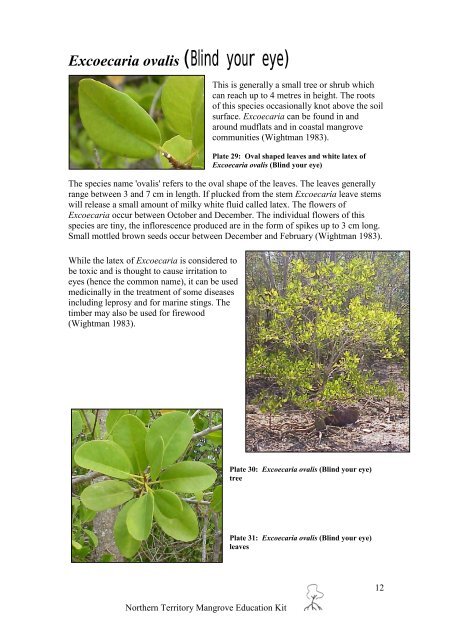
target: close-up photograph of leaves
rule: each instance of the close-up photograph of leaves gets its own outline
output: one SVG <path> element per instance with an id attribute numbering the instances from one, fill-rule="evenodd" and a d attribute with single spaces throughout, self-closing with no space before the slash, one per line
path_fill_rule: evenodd
<path id="1" fill-rule="evenodd" d="M 69 169 L 204 169 L 204 76 L 69 76 Z"/>
<path id="2" fill-rule="evenodd" d="M 169 409 L 73 409 L 72 414 L 72 562 L 132 562 L 137 563 L 222 562 L 222 410 L 198 409 L 173 410 Z"/>

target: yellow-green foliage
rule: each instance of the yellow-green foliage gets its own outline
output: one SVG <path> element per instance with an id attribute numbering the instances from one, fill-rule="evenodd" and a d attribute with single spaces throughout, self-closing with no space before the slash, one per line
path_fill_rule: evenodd
<path id="1" fill-rule="evenodd" d="M 294 260 L 290 266 L 287 285 L 283 295 L 275 290 L 250 290 L 248 296 L 250 310 L 258 310 L 264 319 L 258 323 L 255 344 L 248 359 L 247 368 L 248 377 L 263 376 L 273 379 L 279 391 L 261 399 L 264 406 L 274 409 L 289 401 L 301 407 L 317 406 L 328 401 L 373 396 L 393 395 L 395 391 L 390 385 L 382 386 L 375 381 L 370 371 L 363 370 L 363 362 L 382 358 L 391 359 L 403 356 L 403 350 L 399 344 L 399 329 L 401 321 L 397 314 L 384 308 L 377 286 L 375 264 L 366 258 L 358 257 L 337 262 L 323 261 L 311 266 L 303 260 Z"/>

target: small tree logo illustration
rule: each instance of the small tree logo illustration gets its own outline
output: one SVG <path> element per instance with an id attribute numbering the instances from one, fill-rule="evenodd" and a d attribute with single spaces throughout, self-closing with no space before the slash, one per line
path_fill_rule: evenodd
<path id="1" fill-rule="evenodd" d="M 318 590 L 318 584 L 310 584 L 307 588 L 307 592 L 306 597 L 310 600 L 310 604 L 304 608 L 305 611 L 310 610 L 322 610 L 322 607 L 318 604 L 317 600 L 323 598 L 324 594 Z"/>

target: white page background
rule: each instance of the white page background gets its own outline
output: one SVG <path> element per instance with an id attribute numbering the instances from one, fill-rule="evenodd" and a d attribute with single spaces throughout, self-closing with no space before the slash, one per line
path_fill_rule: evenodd
<path id="1" fill-rule="evenodd" d="M 450 442 L 448 409 L 449 250 L 448 147 L 450 113 L 445 3 L 388 2 L 256 3 L 98 3 L 81 1 L 74 5 L 52 4 L 9 8 L 5 79 L 3 224 L 4 330 L 4 539 L 6 611 L 15 630 L 11 637 L 157 636 L 195 638 L 209 634 L 219 638 L 333 636 L 356 638 L 444 636 L 450 556 L 446 519 L 450 506 L 446 460 Z M 218 243 L 67 242 L 65 197 L 69 178 L 125 179 L 124 172 L 68 172 L 67 167 L 67 75 L 94 70 L 67 67 L 71 53 L 85 57 L 182 55 L 186 48 L 219 49 L 224 63 L 217 69 L 198 69 L 210 81 L 372 80 L 385 105 L 360 137 L 345 139 L 336 147 L 345 152 L 367 151 L 366 165 L 335 163 L 315 178 L 376 179 L 384 198 L 368 203 L 369 218 L 381 223 L 383 239 L 373 246 L 345 243 L 305 245 L 238 241 Z M 272 249 L 410 249 L 411 253 L 411 454 L 244 454 L 244 250 Z M 218 407 L 224 409 L 224 564 L 69 564 L 69 409 L 82 406 L 109 407 Z M 226 255 L 237 258 L 240 283 L 230 309 L 198 319 L 153 319 L 131 331 L 69 330 L 65 324 L 67 255 L 134 255 Z M 243 552 L 229 550 L 229 535 L 307 535 L 321 532 L 373 536 L 371 544 L 258 544 Z M 125 604 L 287 604 L 285 613 L 125 613 Z M 229 466 L 372 466 L 371 476 L 245 474 L 242 483 L 227 482 Z M 265 71 L 259 66 L 226 72 L 225 51 L 278 51 L 288 48 L 290 59 L 288 70 Z M 307 584 L 316 583 L 325 595 L 323 612 L 305 613 Z M 197 172 L 198 179 L 241 179 L 241 171 Z M 285 171 L 248 170 L 246 178 L 285 178 Z M 281 143 L 264 151 L 295 151 Z M 262 145 L 248 144 L 245 151 L 263 152 Z M 207 143 L 206 166 L 210 165 L 213 143 Z M 182 67 L 165 69 L 167 73 L 188 73 Z M 385 592 L 376 592 L 376 583 L 385 583 Z M 206 105 L 206 133 L 211 109 Z"/>

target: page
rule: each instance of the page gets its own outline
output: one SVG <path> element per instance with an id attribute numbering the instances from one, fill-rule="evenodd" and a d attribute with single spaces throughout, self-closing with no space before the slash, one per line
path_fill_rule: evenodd
<path id="1" fill-rule="evenodd" d="M 3 217 L 5 466 L 6 627 L 16 637 L 66 638 L 145 636 L 243 638 L 253 632 L 261 637 L 378 638 L 447 636 L 449 478 L 445 461 L 450 439 L 447 403 L 449 344 L 448 176 L 449 108 L 447 9 L 446 3 L 238 3 L 81 3 L 8 8 L 8 60 L 4 91 L 6 149 Z"/>

